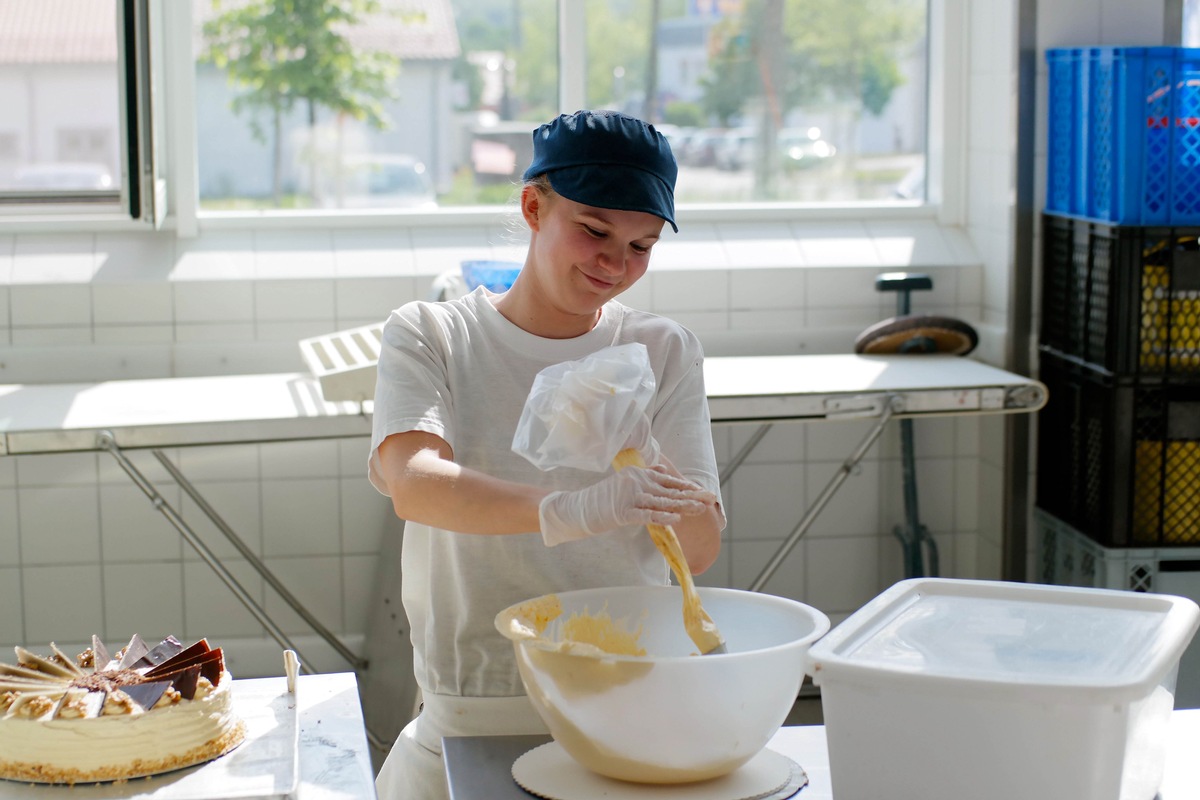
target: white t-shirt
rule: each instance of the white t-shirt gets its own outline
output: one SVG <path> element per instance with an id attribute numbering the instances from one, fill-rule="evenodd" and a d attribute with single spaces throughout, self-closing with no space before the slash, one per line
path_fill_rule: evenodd
<path id="1" fill-rule="evenodd" d="M 377 447 L 390 434 L 415 430 L 437 434 L 451 446 L 458 464 L 507 480 L 554 489 L 577 489 L 600 481 L 602 474 L 566 468 L 542 471 L 511 450 L 512 438 L 536 374 L 547 366 L 583 357 L 601 348 L 633 342 L 646 344 L 656 380 L 656 394 L 650 405 L 653 434 L 665 454 L 683 475 L 719 495 L 719 484 L 703 380 L 701 344 L 692 333 L 671 320 L 609 301 L 596 328 L 578 338 L 560 340 L 537 337 L 514 325 L 497 311 L 482 287 L 458 301 L 409 303 L 393 312 L 384 327 L 374 408 L 369 474 L 374 487 L 387 494 L 378 466 Z M 518 535 L 477 535 L 456 533 L 407 522 L 402 551 L 402 598 L 411 629 L 416 680 L 424 693 L 494 697 L 523 695 L 511 644 L 493 628 L 495 614 L 512 604 L 550 592 L 613 585 L 661 585 L 669 582 L 669 568 L 643 527 L 632 527 L 548 548 L 537 531 Z"/>

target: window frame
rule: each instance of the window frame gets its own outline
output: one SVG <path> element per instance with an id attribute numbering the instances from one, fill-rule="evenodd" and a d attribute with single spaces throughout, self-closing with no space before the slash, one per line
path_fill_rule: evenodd
<path id="1" fill-rule="evenodd" d="M 131 54 L 144 60 L 129 75 L 140 75 L 142 86 L 135 83 L 136 107 L 122 112 L 129 125 L 129 158 L 127 184 L 132 185 L 136 171 L 140 208 L 122 190 L 123 209 L 107 212 L 62 208 L 50 213 L 32 209 L 26 214 L 0 216 L 0 232 L 53 230 L 144 230 L 149 227 L 171 230 L 180 238 L 191 238 L 206 230 L 311 227 L 316 223 L 331 228 L 392 226 L 449 227 L 498 223 L 512 214 L 506 207 L 453 207 L 434 211 L 378 210 L 355 212 L 292 211 L 224 212 L 201 211 L 198 199 L 194 55 L 192 51 L 192 3 L 169 0 L 120 0 L 118 8 L 141 10 L 134 44 L 122 43 L 122 75 L 126 74 L 125 58 Z M 681 215 L 696 222 L 782 222 L 854 220 L 934 220 L 947 226 L 965 223 L 965 170 L 967 9 L 953 0 L 928 0 L 928 57 L 927 201 L 832 204 L 786 203 L 680 204 Z M 574 0 L 558 0 L 559 100 L 561 109 L 583 107 L 586 65 L 583 48 L 562 45 L 582 38 L 586 22 L 584 4 Z"/>

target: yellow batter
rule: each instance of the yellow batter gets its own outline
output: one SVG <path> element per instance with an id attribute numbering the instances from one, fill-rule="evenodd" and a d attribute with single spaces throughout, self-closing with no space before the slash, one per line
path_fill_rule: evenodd
<path id="1" fill-rule="evenodd" d="M 647 652 L 637 644 L 642 629 L 626 631 L 604 610 L 596 614 L 575 612 L 561 624 L 558 641 L 551 641 L 544 636 L 548 624 L 562 614 L 561 602 L 556 595 L 550 594 L 528 601 L 516 608 L 508 622 L 510 634 L 519 639 L 536 639 L 553 645 L 554 651 L 579 655 L 600 656 L 604 654 L 644 656 Z"/>
<path id="2" fill-rule="evenodd" d="M 562 640 L 591 644 L 606 653 L 618 655 L 646 656 L 646 650 L 638 645 L 641 629 L 631 632 L 625 630 L 618 626 L 606 611 L 602 611 L 595 615 L 575 613 L 562 623 Z"/>

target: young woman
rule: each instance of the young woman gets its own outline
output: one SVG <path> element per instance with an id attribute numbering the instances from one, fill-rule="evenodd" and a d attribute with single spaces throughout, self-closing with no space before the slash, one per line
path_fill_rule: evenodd
<path id="1" fill-rule="evenodd" d="M 458 301 L 410 303 L 390 314 L 379 362 L 369 474 L 376 489 L 391 497 L 396 514 L 406 521 L 402 554 L 402 599 L 409 619 L 422 711 L 400 734 L 376 781 L 382 800 L 431 800 L 447 796 L 441 752 L 442 736 L 534 733 L 547 731 L 524 695 L 510 642 L 493 629 L 494 615 L 513 603 L 551 592 L 599 586 L 667 584 L 670 571 L 643 526 L 648 522 L 673 525 L 693 573 L 703 572 L 717 558 L 724 524 L 702 372 L 702 349 L 694 334 L 668 319 L 626 307 L 614 299 L 644 276 L 665 223 L 675 227 L 673 196 L 677 167 L 665 138 L 642 120 L 609 111 L 581 111 L 540 126 L 533 134 L 534 154 L 521 194 L 520 209 L 531 235 L 525 263 L 510 290 L 497 295 L 480 288 Z M 599 474 L 564 467 L 543 472 L 511 450 L 513 436 L 534 378 L 545 367 L 629 342 L 642 342 L 648 349 L 657 384 L 645 426 L 631 440 L 652 467 Z"/>

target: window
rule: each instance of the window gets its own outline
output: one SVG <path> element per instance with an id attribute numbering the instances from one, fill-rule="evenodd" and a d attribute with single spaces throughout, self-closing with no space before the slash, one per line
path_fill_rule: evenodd
<path id="1" fill-rule="evenodd" d="M 321 11 L 280 16 L 272 3 L 196 0 L 198 167 L 201 209 L 351 207 L 332 190 L 354 162 L 387 157 L 415 161 L 433 185 L 438 207 L 508 203 L 531 154 L 530 131 L 559 111 L 561 51 L 583 51 L 583 105 L 620 109 L 655 122 L 671 140 L 681 167 L 677 196 L 681 203 L 772 201 L 840 202 L 922 197 L 926 116 L 926 0 L 583 0 L 583 42 L 558 42 L 556 0 L 433 0 L 340 4 L 357 10 L 348 17 Z M 274 82 L 267 73 L 301 72 L 320 46 L 357 55 L 319 80 L 307 84 Z M 265 53 L 255 48 L 255 36 L 277 43 Z M 412 194 L 397 193 L 396 206 L 412 206 Z M 388 204 L 382 192 L 371 205 Z M 338 86 L 364 87 L 355 94 Z"/>
<path id="2" fill-rule="evenodd" d="M 1183 0 L 1181 12 L 1182 16 L 1181 45 L 1185 47 L 1200 47 L 1200 2 L 1196 0 Z"/>
<path id="3" fill-rule="evenodd" d="M 266 0 L 215 3 L 195 0 L 192 11 L 195 25 L 198 176 L 201 209 L 347 208 L 335 189 L 356 163 L 383 158 L 407 160 L 433 188 L 441 206 L 508 202 L 514 165 L 527 157 L 531 121 L 554 111 L 556 92 L 555 0 L 505 0 L 498 2 L 427 0 L 340 3 L 296 2 L 286 14 Z M 411 192 L 398 192 L 397 206 L 410 205 Z"/>
<path id="4" fill-rule="evenodd" d="M 0 124 L 0 212 L 14 203 L 103 202 L 130 216 L 160 222 L 167 195 L 200 217 L 207 212 L 436 208 L 442 211 L 510 203 L 531 151 L 531 129 L 559 112 L 587 106 L 620 109 L 655 122 L 671 140 L 681 167 L 676 197 L 681 204 L 846 203 L 923 199 L 927 124 L 928 0 L 341 0 L 302 0 L 286 5 L 264 0 L 190 0 L 190 7 L 170 0 L 6 0 L 0 4 L 0 101 L 9 112 Z M 194 132 L 169 138 L 181 152 L 169 153 L 162 135 L 163 98 L 194 110 Z"/>
<path id="5" fill-rule="evenodd" d="M 120 143 L 121 105 L 119 94 L 117 7 L 115 0 L 8 0 L 0 5 L 0 104 L 5 110 L 0 136 L 0 198 L 40 202 L 70 196 L 72 200 L 117 203 L 123 164 Z"/>
<path id="6" fill-rule="evenodd" d="M 593 106 L 613 107 L 657 122 L 670 139 L 682 168 L 676 193 L 680 202 L 806 201 L 811 202 L 847 202 L 916 196 L 910 184 L 923 170 L 925 143 L 926 24 L 924 0 L 694 0 L 674 4 L 657 0 L 587 0 L 587 103 Z"/>

